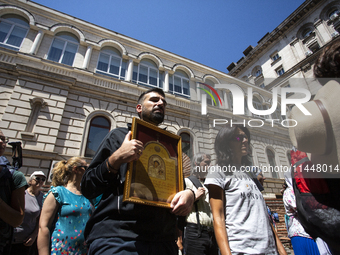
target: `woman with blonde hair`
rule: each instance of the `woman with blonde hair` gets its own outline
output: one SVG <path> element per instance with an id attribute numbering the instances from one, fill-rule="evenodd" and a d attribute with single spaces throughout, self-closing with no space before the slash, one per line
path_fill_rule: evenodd
<path id="1" fill-rule="evenodd" d="M 90 201 L 81 194 L 80 183 L 83 175 L 87 167 L 86 161 L 78 157 L 73 157 L 66 161 L 61 161 L 57 163 L 53 169 L 53 176 L 51 189 L 45 196 L 39 224 L 38 245 L 38 250 L 40 255 L 51 254 L 86 254 L 87 250 L 85 243 L 83 232 L 86 224 L 92 213 L 92 207 Z"/>

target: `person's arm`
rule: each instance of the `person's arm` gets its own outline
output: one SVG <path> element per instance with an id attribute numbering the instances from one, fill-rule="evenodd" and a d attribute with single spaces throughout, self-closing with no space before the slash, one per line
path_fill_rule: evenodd
<path id="1" fill-rule="evenodd" d="M 27 238 L 23 243 L 24 246 L 32 246 L 36 239 L 39 231 L 39 218 L 37 218 L 36 221 L 36 225 L 34 230 Z"/>
<path id="2" fill-rule="evenodd" d="M 0 204 L 1 208 L 0 213 L 0 218 L 5 222 L 13 227 L 15 227 L 19 226 L 22 222 L 24 218 L 25 198 L 25 186 L 22 187 L 17 189 L 13 191 L 12 192 L 11 197 L 11 201 L 10 205 L 6 204 L 0 197 Z"/>
<path id="3" fill-rule="evenodd" d="M 208 186 L 209 194 L 209 198 L 211 209 L 213 216 L 213 223 L 216 240 L 220 250 L 221 254 L 222 255 L 231 255 L 226 227 L 225 224 L 225 214 L 224 210 L 225 200 L 225 196 L 224 192 L 222 188 L 216 185 L 211 184 Z"/>
<path id="4" fill-rule="evenodd" d="M 141 154 L 140 151 L 143 151 L 143 143 L 137 139 L 130 140 L 131 136 L 131 132 L 126 133 L 126 129 L 115 129 L 108 134 L 104 139 L 92 161 L 82 178 L 81 187 L 82 194 L 89 199 L 95 198 L 102 194 L 108 189 L 112 189 L 112 187 L 117 181 L 117 174 L 119 174 L 121 166 L 139 158 Z"/>
<path id="5" fill-rule="evenodd" d="M 286 215 L 289 217 L 294 216 L 297 214 L 297 210 L 296 205 L 295 196 L 292 188 L 288 187 L 284 192 L 283 197 L 283 201 Z M 289 231 L 289 229 L 288 229 L 290 224 L 288 222 L 288 226 L 287 231 Z"/>
<path id="6" fill-rule="evenodd" d="M 286 250 L 285 250 L 283 245 L 280 240 L 277 233 L 274 228 L 272 223 L 270 223 L 274 236 L 275 237 L 276 247 L 278 251 L 279 255 L 287 255 Z"/>
<path id="7" fill-rule="evenodd" d="M 187 189 L 179 192 L 175 195 L 171 202 L 172 213 L 179 216 L 185 216 L 191 212 L 192 208 L 195 198 L 195 196 L 192 190 Z"/>
<path id="8" fill-rule="evenodd" d="M 50 193 L 46 198 L 43 205 L 40 218 L 39 225 L 39 230 L 37 242 L 38 250 L 39 255 L 49 255 L 50 253 L 50 232 L 49 230 L 51 227 L 55 218 L 59 205 L 54 197 L 54 196 L 51 191 Z"/>
<path id="9" fill-rule="evenodd" d="M 195 193 L 195 199 L 196 197 L 195 201 L 198 201 L 205 193 L 205 189 L 203 187 L 199 187 Z"/>

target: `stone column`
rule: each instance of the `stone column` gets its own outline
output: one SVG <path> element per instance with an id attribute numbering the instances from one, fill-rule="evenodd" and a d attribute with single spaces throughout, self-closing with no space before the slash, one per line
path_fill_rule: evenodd
<path id="1" fill-rule="evenodd" d="M 42 40 L 44 33 L 42 30 L 39 30 L 39 31 L 35 38 L 31 48 L 29 54 L 35 55 L 38 48 Z"/>
<path id="2" fill-rule="evenodd" d="M 228 92 L 224 90 L 223 89 L 223 94 L 224 104 L 224 108 L 226 109 L 233 110 L 231 109 L 230 109 L 228 96 Z"/>
<path id="3" fill-rule="evenodd" d="M 166 69 L 165 71 L 164 86 L 163 88 L 164 92 L 168 92 L 169 90 L 169 73 Z"/>
<path id="4" fill-rule="evenodd" d="M 127 66 L 127 73 L 126 71 L 125 81 L 130 81 L 128 82 L 132 81 L 133 73 L 133 59 L 129 59 Z"/>
<path id="5" fill-rule="evenodd" d="M 90 46 L 88 46 L 86 52 L 82 68 L 84 69 L 88 69 L 89 64 L 92 51 L 92 47 Z"/>

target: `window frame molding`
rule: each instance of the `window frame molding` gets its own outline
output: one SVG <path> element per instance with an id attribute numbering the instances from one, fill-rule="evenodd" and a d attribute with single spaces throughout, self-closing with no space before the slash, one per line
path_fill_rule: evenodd
<path id="1" fill-rule="evenodd" d="M 0 42 L 0 45 L 3 47 L 18 51 L 20 51 L 26 37 L 27 37 L 28 33 L 30 30 L 30 26 L 29 21 L 27 21 L 26 17 L 24 17 L 15 13 L 8 13 L 1 16 L 9 15 L 13 15 L 18 16 L 26 20 L 27 24 L 27 26 L 21 25 L 23 24 L 16 23 L 5 18 L 0 17 L 0 21 L 3 21 L 11 24 L 11 27 L 4 40 L 4 42 Z M 27 30 L 26 31 L 25 35 L 22 38 L 22 40 L 20 44 L 20 46 L 17 46 L 5 43 L 5 41 L 9 41 L 8 40 L 11 35 L 13 31 L 16 26 Z"/>
<path id="2" fill-rule="evenodd" d="M 196 135 L 189 129 L 184 127 L 182 128 L 181 128 L 177 131 L 177 135 L 180 136 L 181 136 L 182 133 L 186 133 L 189 134 L 190 138 L 191 140 L 192 138 L 192 145 L 191 143 L 192 149 L 191 147 L 193 155 L 192 156 L 196 155 L 194 154 L 200 151 L 199 148 L 199 147 Z M 191 159 L 192 161 L 192 158 Z"/>
<path id="3" fill-rule="evenodd" d="M 35 97 L 30 99 L 29 100 L 31 107 L 31 112 L 27 123 L 24 131 L 20 132 L 21 136 L 23 140 L 34 140 L 35 136 L 34 129 L 38 120 L 41 109 L 44 109 L 48 104 L 44 99 L 39 97 Z"/>
<path id="4" fill-rule="evenodd" d="M 100 74 L 106 75 L 120 80 L 125 80 L 127 69 L 128 62 L 124 61 L 124 59 L 120 51 L 121 50 L 119 50 L 112 46 L 107 45 L 102 48 L 101 49 L 98 56 L 98 59 L 96 67 L 94 71 L 95 73 Z M 103 54 L 107 54 L 109 57 L 109 61 L 107 69 L 109 71 L 105 71 L 98 69 L 98 66 L 102 52 Z M 112 58 L 115 58 L 120 60 L 119 69 L 119 74 L 114 74 L 109 72 L 110 68 L 110 64 L 112 60 Z M 122 56 L 120 56 L 103 51 L 104 48 L 104 51 L 106 47 L 108 48 L 112 48 L 118 51 L 121 55 Z M 123 76 L 122 74 L 123 64 L 125 63 L 125 72 Z"/>
<path id="5" fill-rule="evenodd" d="M 175 68 L 177 69 L 170 75 L 169 74 L 169 93 L 176 95 L 185 97 L 186 98 L 190 98 L 190 86 L 191 78 L 186 69 L 179 68 Z M 181 93 L 175 91 L 175 85 L 174 80 L 175 76 L 180 79 L 181 83 Z M 188 82 L 188 94 L 184 94 L 183 91 L 184 86 L 183 85 L 183 80 L 187 80 Z M 182 72 L 188 77 L 184 77 L 183 75 L 179 75 L 181 71 Z M 171 83 L 173 87 L 171 91 L 170 89 L 170 85 Z M 178 74 L 175 73 L 179 72 L 178 73 Z M 172 82 L 170 82 L 171 79 Z"/>
<path id="6" fill-rule="evenodd" d="M 133 73 L 132 76 L 132 82 L 136 84 L 144 86 L 151 87 L 163 88 L 164 86 L 163 82 L 165 81 L 161 80 L 162 75 L 160 69 L 160 68 L 154 60 L 153 58 L 146 58 L 146 57 L 142 59 L 137 63 L 137 73 L 136 71 L 137 76 L 135 80 L 133 77 Z M 141 66 L 148 69 L 147 70 L 148 74 L 147 75 L 147 83 L 144 82 L 139 80 L 140 70 L 140 68 Z M 150 69 L 151 69 L 157 72 L 157 85 L 151 84 L 150 83 Z M 148 64 L 143 64 L 143 60 L 150 61 L 156 66 L 146 65 Z M 132 70 L 132 74 L 133 72 L 134 74 L 134 70 Z"/>
<path id="7" fill-rule="evenodd" d="M 281 77 L 282 76 L 286 73 L 284 69 L 283 65 L 280 65 L 280 66 L 275 69 L 275 70 L 277 77 Z M 282 74 L 279 74 L 279 72 L 282 68 L 283 72 Z"/>
<path id="8" fill-rule="evenodd" d="M 69 31 L 61 31 L 57 33 L 53 36 L 52 44 L 51 42 L 48 52 L 46 56 L 46 60 L 51 61 L 55 63 L 61 64 L 66 66 L 73 67 L 75 62 L 76 56 L 79 50 L 80 42 L 79 38 L 73 33 Z M 78 38 L 77 49 L 76 49 L 72 63 L 72 65 L 69 65 L 61 62 L 63 59 L 65 51 L 66 48 L 68 43 L 75 44 L 76 44 L 75 42 L 68 39 L 66 39 L 60 36 L 58 36 L 58 33 L 69 33 Z M 53 44 L 54 43 L 56 39 L 58 39 L 64 41 L 64 45 L 63 48 L 59 61 L 56 61 L 49 59 L 49 55 L 50 55 Z"/>

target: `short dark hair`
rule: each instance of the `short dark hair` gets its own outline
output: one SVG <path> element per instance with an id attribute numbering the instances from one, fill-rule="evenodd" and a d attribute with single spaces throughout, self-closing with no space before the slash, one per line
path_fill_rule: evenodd
<path id="1" fill-rule="evenodd" d="M 316 61 L 313 69 L 314 75 L 319 81 L 322 85 L 323 85 L 333 78 L 340 78 L 340 38 L 338 38 L 333 41 L 330 45 L 326 46 Z"/>
<path id="2" fill-rule="evenodd" d="M 137 104 L 141 104 L 144 100 L 146 95 L 152 92 L 156 92 L 157 93 L 164 97 L 165 97 L 165 94 L 163 90 L 159 88 L 152 88 L 144 92 L 140 95 L 138 99 Z"/>

